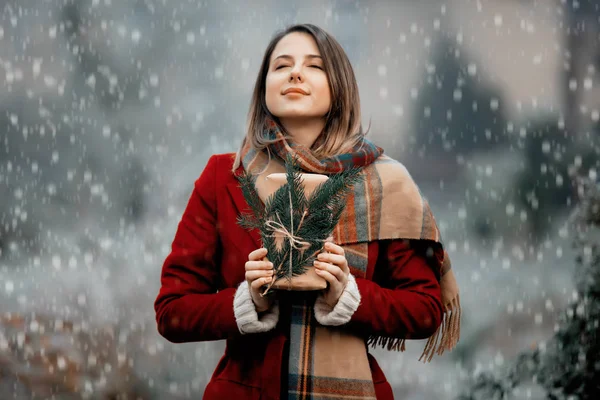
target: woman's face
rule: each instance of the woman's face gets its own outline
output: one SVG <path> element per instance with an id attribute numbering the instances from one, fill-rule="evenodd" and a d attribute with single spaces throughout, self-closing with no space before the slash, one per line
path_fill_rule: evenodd
<path id="1" fill-rule="evenodd" d="M 330 108 L 331 100 L 329 85 L 317 45 L 311 35 L 300 32 L 293 32 L 282 38 L 276 46 L 271 56 L 269 68 L 266 78 L 266 104 L 270 112 L 281 120 L 296 118 L 307 118 L 324 117 Z M 290 89 L 298 89 L 305 93 L 285 92 Z"/>

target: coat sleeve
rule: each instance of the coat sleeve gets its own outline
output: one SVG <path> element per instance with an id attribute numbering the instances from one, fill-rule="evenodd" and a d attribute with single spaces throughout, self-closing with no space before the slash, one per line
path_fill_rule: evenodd
<path id="1" fill-rule="evenodd" d="M 361 298 L 361 303 L 351 319 L 350 324 L 366 334 L 387 337 L 422 339 L 431 336 L 441 324 L 443 311 L 439 281 L 439 275 L 443 254 L 442 246 L 434 246 L 434 242 L 399 240 L 385 240 L 379 242 L 379 252 L 372 281 L 360 278 L 356 278 Z"/>
<path id="2" fill-rule="evenodd" d="M 213 155 L 199 178 L 195 182 L 193 190 L 177 228 L 170 252 L 163 263 L 160 280 L 161 286 L 154 304 L 158 331 L 166 339 L 175 343 L 198 341 L 220 340 L 239 333 L 234 314 L 233 304 L 235 288 L 227 288 L 217 292 L 220 260 L 220 243 L 217 230 L 217 216 L 216 185 L 217 157 Z"/>

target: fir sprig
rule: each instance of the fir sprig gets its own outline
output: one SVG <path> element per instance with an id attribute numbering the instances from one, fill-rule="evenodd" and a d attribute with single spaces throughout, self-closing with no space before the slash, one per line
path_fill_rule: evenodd
<path id="1" fill-rule="evenodd" d="M 329 175 L 327 180 L 318 185 L 308 199 L 302 181 L 302 173 L 297 161 L 293 156 L 289 155 L 285 159 L 286 173 L 286 183 L 273 193 L 263 204 L 255 189 L 255 178 L 248 174 L 241 175 L 239 179 L 244 195 L 252 211 L 252 215 L 244 214 L 238 218 L 238 223 L 246 229 L 259 228 L 263 245 L 268 250 L 268 257 L 274 266 L 274 278 L 263 294 L 268 294 L 272 285 L 281 279 L 294 277 L 305 273 L 307 266 L 312 265 L 318 253 L 322 251 L 326 239 L 331 235 L 345 208 L 347 196 L 355 184 L 362 179 L 361 168 L 355 167 L 336 174 Z M 287 232 L 306 246 L 301 249 L 294 248 L 289 237 L 283 237 L 283 242 L 278 244 L 276 240 L 276 230 L 266 222 L 282 225 Z"/>
<path id="2" fill-rule="evenodd" d="M 241 189 L 246 200 L 252 211 L 252 213 L 241 213 L 237 219 L 237 223 L 244 228 L 249 230 L 257 228 L 260 229 L 265 213 L 265 208 L 260 198 L 254 189 L 255 185 L 256 177 L 244 171 L 241 175 L 237 176 Z"/>
<path id="3" fill-rule="evenodd" d="M 292 204 L 299 210 L 305 210 L 308 206 L 304 187 L 296 160 L 289 154 L 288 154 L 285 161 L 286 169 L 286 176 L 288 184 L 292 187 L 291 194 L 290 192 Z"/>

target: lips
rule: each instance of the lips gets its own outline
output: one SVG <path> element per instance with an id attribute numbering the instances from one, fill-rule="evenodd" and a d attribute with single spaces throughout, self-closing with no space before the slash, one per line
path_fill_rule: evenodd
<path id="1" fill-rule="evenodd" d="M 287 88 L 283 93 L 283 95 L 285 95 L 289 93 L 297 93 L 305 95 L 308 95 L 308 93 L 302 89 L 300 88 Z"/>

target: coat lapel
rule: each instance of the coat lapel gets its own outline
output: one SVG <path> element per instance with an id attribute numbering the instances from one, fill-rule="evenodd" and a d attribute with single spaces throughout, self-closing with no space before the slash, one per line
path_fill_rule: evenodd
<path id="1" fill-rule="evenodd" d="M 227 183 L 227 189 L 231 198 L 236 207 L 238 215 L 243 212 L 246 213 L 250 213 L 251 210 L 248 204 L 238 183 Z M 253 229 L 249 231 L 245 229 L 240 227 L 243 231 L 251 237 L 254 243 L 258 248 L 262 247 L 260 233 L 257 229 Z"/>

